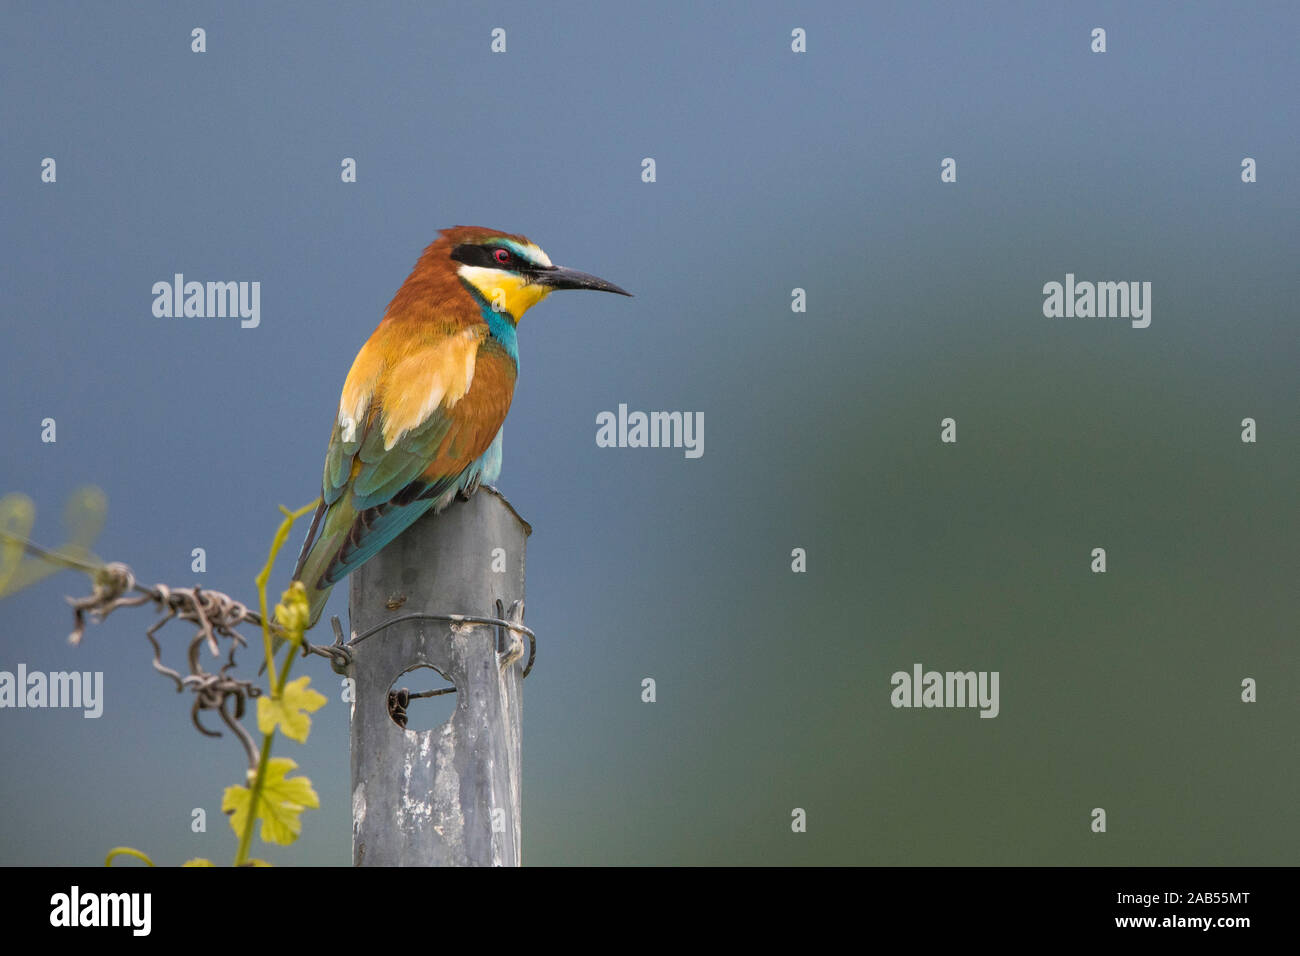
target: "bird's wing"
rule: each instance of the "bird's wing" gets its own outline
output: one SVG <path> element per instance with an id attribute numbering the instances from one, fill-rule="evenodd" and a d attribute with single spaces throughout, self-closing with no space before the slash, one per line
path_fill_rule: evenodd
<path id="1" fill-rule="evenodd" d="M 345 385 L 324 468 L 322 500 L 294 575 L 310 588 L 328 588 L 365 562 L 432 506 L 446 492 L 455 488 L 468 468 L 487 450 L 503 421 L 512 397 L 515 373 L 513 360 L 487 336 L 484 325 L 386 349 L 380 336 L 373 337 L 358 357 Z"/>

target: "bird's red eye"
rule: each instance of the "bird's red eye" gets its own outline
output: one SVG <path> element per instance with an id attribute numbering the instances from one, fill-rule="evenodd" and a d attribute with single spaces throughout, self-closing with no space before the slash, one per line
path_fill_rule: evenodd
<path id="1" fill-rule="evenodd" d="M 500 264 L 507 264 L 510 260 L 510 253 L 504 249 L 499 248 L 494 251 L 493 255 L 496 262 Z"/>

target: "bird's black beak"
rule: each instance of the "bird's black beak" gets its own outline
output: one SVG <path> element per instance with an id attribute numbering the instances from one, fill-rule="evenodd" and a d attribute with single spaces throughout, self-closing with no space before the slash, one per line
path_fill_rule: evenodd
<path id="1" fill-rule="evenodd" d="M 535 283 L 557 289 L 583 289 L 603 291 L 629 296 L 633 294 L 614 284 L 590 274 L 562 267 L 553 267 L 548 269 L 539 269 L 532 273 L 531 280 Z"/>

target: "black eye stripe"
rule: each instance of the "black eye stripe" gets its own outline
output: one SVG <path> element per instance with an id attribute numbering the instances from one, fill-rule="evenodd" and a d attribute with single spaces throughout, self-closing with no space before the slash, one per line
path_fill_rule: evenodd
<path id="1" fill-rule="evenodd" d="M 494 244 L 485 244 L 463 243 L 453 248 L 451 259 L 468 265 L 498 269 L 507 268 L 512 271 L 520 273 L 543 271 L 547 268 L 536 264 L 520 256 L 508 247 Z M 499 249 L 504 249 L 511 258 L 505 263 L 497 262 L 494 254 Z"/>
<path id="2" fill-rule="evenodd" d="M 494 268 L 500 265 L 493 259 L 493 247 L 467 243 L 456 246 L 451 253 L 451 258 L 467 265 Z"/>

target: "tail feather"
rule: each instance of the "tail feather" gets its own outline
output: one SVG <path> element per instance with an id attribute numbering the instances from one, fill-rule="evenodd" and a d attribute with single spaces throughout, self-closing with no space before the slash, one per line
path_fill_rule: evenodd
<path id="1" fill-rule="evenodd" d="M 458 494 L 471 495 L 481 480 L 495 480 L 500 470 L 501 434 L 499 430 L 491 445 L 479 459 L 459 473 L 433 481 L 415 480 L 391 499 L 359 512 L 350 493 L 345 493 L 327 505 L 324 495 L 314 515 L 295 567 L 292 580 L 301 581 L 307 592 L 310 612 L 309 628 L 317 623 L 334 585 L 362 565 L 428 511 L 441 512 Z M 277 651 L 284 641 L 277 639 L 275 646 Z"/>
<path id="2" fill-rule="evenodd" d="M 310 608 L 309 626 L 315 626 L 332 591 L 332 585 L 327 584 L 322 587 L 322 578 L 336 555 L 340 541 L 345 536 L 352 522 L 351 508 L 345 500 L 336 501 L 332 508 L 327 508 L 323 499 L 314 516 L 293 574 L 293 579 L 302 583 L 306 589 Z"/>
<path id="3" fill-rule="evenodd" d="M 328 543 L 322 541 L 322 521 L 328 509 L 323 498 L 314 515 L 299 555 L 293 574 L 293 580 L 302 582 L 307 592 L 310 612 L 308 627 L 316 625 L 333 588 L 329 586 L 322 588 L 317 586 L 323 570 L 316 567 L 321 563 L 320 555 L 333 552 Z M 286 641 L 278 636 L 273 638 L 273 652 L 278 653 Z"/>

